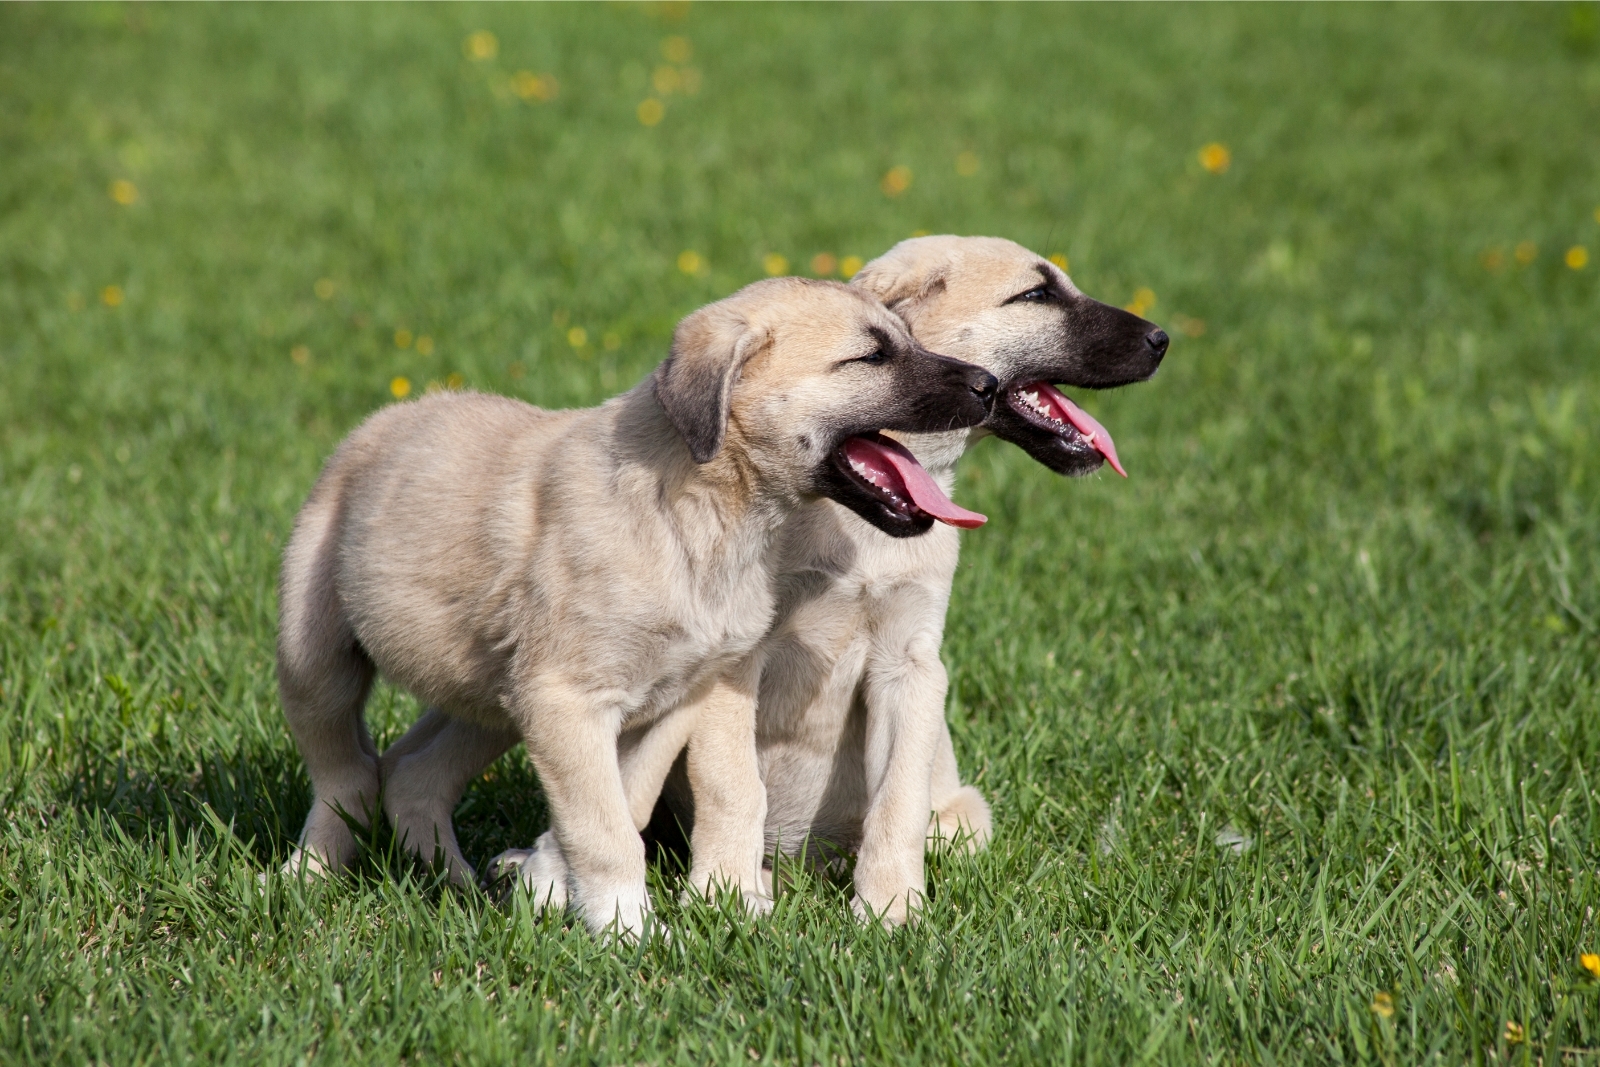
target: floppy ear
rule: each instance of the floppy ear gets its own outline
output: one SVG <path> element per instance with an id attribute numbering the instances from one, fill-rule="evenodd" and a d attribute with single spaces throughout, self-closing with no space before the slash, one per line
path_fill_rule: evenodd
<path id="1" fill-rule="evenodd" d="M 721 449 L 728 424 L 732 390 L 745 363 L 764 347 L 766 332 L 752 327 L 743 317 L 724 306 L 712 305 L 685 317 L 676 330 L 669 358 L 658 367 L 654 376 L 656 398 L 685 441 L 696 464 L 708 463 Z"/>
<path id="2" fill-rule="evenodd" d="M 909 324 L 919 304 L 944 289 L 949 265 L 946 257 L 923 254 L 918 250 L 898 247 L 865 265 L 851 280 L 851 286 L 865 289 Z"/>

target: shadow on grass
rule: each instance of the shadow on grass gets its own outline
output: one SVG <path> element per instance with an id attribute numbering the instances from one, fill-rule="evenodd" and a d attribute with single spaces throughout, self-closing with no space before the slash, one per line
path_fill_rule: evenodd
<path id="1" fill-rule="evenodd" d="M 149 752 L 144 760 L 121 752 L 82 750 L 72 768 L 61 770 L 53 783 L 34 792 L 48 818 L 49 808 L 69 808 L 114 824 L 129 840 L 151 842 L 174 831 L 181 837 L 193 833 L 206 840 L 217 836 L 217 822 L 228 826 L 262 870 L 274 870 L 285 862 L 309 810 L 312 790 L 298 753 L 268 746 L 242 746 L 230 753 L 215 755 L 184 766 L 176 759 Z M 549 825 L 548 804 L 535 772 L 519 748 L 504 756 L 469 785 L 454 815 L 461 850 L 483 877 L 492 858 L 507 849 L 530 847 Z M 367 828 L 352 821 L 360 851 L 351 874 L 360 879 L 387 877 L 431 884 L 435 873 L 399 846 L 384 819 Z M 662 806 L 645 833 L 648 857 L 658 877 L 671 881 L 687 875 L 689 835 Z"/>
<path id="2" fill-rule="evenodd" d="M 260 871 L 275 871 L 286 862 L 310 809 L 312 794 L 304 763 L 294 748 L 257 739 L 237 744 L 232 750 L 204 752 L 158 742 L 133 749 L 92 744 L 79 746 L 73 762 L 19 777 L 10 790 L 0 788 L 8 812 L 32 807 L 48 822 L 57 810 L 70 809 L 84 816 L 77 832 L 152 844 L 171 835 L 211 843 L 228 829 Z M 547 800 L 531 763 L 518 745 L 468 785 L 453 815 L 458 842 L 485 887 L 498 897 L 505 887 L 489 885 L 491 859 L 507 849 L 531 847 L 551 823 Z M 359 852 L 350 874 L 359 881 L 390 880 L 440 888 L 448 884 L 432 867 L 400 847 L 385 819 L 364 827 L 351 818 Z M 658 803 L 643 834 L 653 883 L 680 889 L 689 872 L 692 820 L 682 824 L 666 803 Z M 781 882 L 798 881 L 848 893 L 854 858 L 818 842 L 782 863 Z M 379 737 L 380 747 L 393 738 Z"/>
<path id="3" fill-rule="evenodd" d="M 37 801 L 107 818 L 132 840 L 150 840 L 169 831 L 211 833 L 213 822 L 206 809 L 227 825 L 264 868 L 282 863 L 296 840 L 311 803 L 311 788 L 301 759 L 294 751 L 267 746 L 242 746 L 231 752 L 215 754 L 188 763 L 156 753 L 139 754 L 81 749 L 74 763 L 54 774 L 55 781 L 33 791 Z M 504 849 L 529 846 L 549 824 L 548 806 L 535 774 L 519 750 L 506 755 L 469 786 L 454 815 L 458 838 L 469 860 L 480 866 Z M 382 853 L 388 850 L 380 835 L 363 844 Z"/>

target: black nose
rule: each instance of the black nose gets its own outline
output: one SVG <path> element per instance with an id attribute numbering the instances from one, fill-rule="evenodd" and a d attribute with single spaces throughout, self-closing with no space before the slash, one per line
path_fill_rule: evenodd
<path id="1" fill-rule="evenodd" d="M 991 406 L 997 394 L 999 384 L 997 378 L 986 371 L 975 368 L 976 372 L 969 383 L 969 387 L 979 398 L 984 404 L 986 409 Z"/>
<path id="2" fill-rule="evenodd" d="M 1169 345 L 1169 336 L 1164 330 L 1157 328 L 1146 335 L 1145 342 L 1152 352 L 1155 359 L 1159 361 L 1164 357 Z"/>

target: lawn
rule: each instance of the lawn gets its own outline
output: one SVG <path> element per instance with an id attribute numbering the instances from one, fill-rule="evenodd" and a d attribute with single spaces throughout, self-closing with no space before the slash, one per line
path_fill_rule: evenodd
<path id="1" fill-rule="evenodd" d="M 0 1061 L 11 1063 L 1077 1063 L 1599 1062 L 1600 924 L 1600 15 L 1594 6 L 36 6 L 0 6 L 0 938 Z M 398 392 L 466 386 L 553 406 L 589 404 L 633 384 L 663 357 L 676 319 L 774 268 L 834 274 L 917 231 L 996 234 L 1063 257 L 1091 296 L 1144 307 L 1176 340 L 1153 382 L 1082 401 L 1112 430 L 1132 477 L 1063 482 L 996 441 L 966 459 L 957 496 L 992 519 L 966 539 L 945 644 L 957 756 L 996 807 L 996 841 L 982 856 L 930 858 L 931 903 L 920 925 L 893 933 L 854 924 L 841 884 L 802 884 L 756 925 L 723 906 L 681 904 L 671 862 L 652 869 L 671 942 L 606 945 L 565 918 L 443 887 L 375 842 L 359 875 L 309 886 L 274 875 L 306 812 L 310 791 L 274 693 L 275 569 L 293 514 L 337 440 Z M 469 789 L 457 821 L 473 861 L 531 842 L 547 823 L 535 776 L 514 753 Z M 367 713 L 382 742 L 418 712 L 410 696 L 382 687 Z"/>

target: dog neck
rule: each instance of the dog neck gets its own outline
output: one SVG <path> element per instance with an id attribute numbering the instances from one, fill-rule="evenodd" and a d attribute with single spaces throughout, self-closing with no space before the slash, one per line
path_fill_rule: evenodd
<path id="1" fill-rule="evenodd" d="M 617 445 L 624 477 L 633 492 L 647 494 L 654 504 L 671 516 L 688 558 L 743 562 L 758 557 L 789 512 L 799 503 L 760 471 L 740 442 L 737 427 L 730 427 L 723 447 L 708 463 L 696 464 L 681 436 L 660 405 L 648 380 L 617 399 L 619 423 L 629 426 L 629 433 L 620 437 Z"/>

